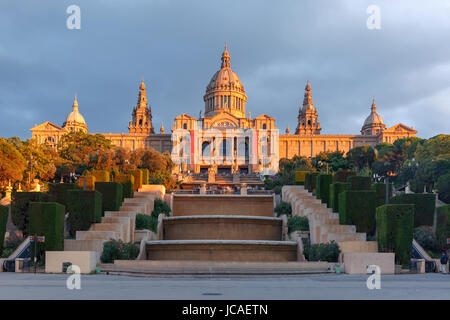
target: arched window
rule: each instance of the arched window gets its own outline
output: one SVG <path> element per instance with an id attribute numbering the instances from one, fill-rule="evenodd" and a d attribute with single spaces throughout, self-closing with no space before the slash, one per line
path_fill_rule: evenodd
<path id="1" fill-rule="evenodd" d="M 266 130 L 267 129 L 267 125 L 265 124 L 263 124 L 263 129 Z"/>
<path id="2" fill-rule="evenodd" d="M 202 156 L 205 157 L 209 157 L 210 155 L 210 142 L 208 141 L 206 141 L 202 143 Z"/>
<path id="3" fill-rule="evenodd" d="M 183 127 L 186 131 L 187 129 L 187 123 L 184 123 Z"/>

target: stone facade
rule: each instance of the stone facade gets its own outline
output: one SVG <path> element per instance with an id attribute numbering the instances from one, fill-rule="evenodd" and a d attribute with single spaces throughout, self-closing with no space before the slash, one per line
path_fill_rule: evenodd
<path id="1" fill-rule="evenodd" d="M 312 101 L 311 86 L 308 80 L 305 90 L 305 96 L 303 102 L 303 106 L 299 108 L 298 123 L 295 134 L 290 134 L 289 127 L 286 131 L 286 134 L 279 136 L 279 158 L 291 158 L 294 156 L 315 157 L 321 152 L 338 151 L 346 153 L 354 147 L 366 145 L 374 146 L 379 143 L 384 142 L 392 143 L 396 140 L 403 138 L 412 137 L 416 135 L 417 131 L 405 125 L 400 123 L 390 128 L 386 128 L 383 120 L 376 110 L 376 104 L 374 98 L 371 108 L 371 112 L 365 121 L 361 130 L 361 135 L 342 135 L 338 134 L 324 135 L 320 134 L 321 127 L 318 121 L 318 112 Z"/>
<path id="2" fill-rule="evenodd" d="M 173 142 L 172 159 L 176 165 L 175 172 L 182 172 L 190 171 L 197 173 L 206 172 L 211 169 L 216 173 L 256 173 L 275 174 L 278 170 L 278 131 L 275 125 L 275 119 L 265 114 L 252 119 L 250 112 L 246 113 L 245 107 L 247 99 L 244 87 L 235 72 L 231 69 L 229 52 L 226 45 L 222 56 L 220 69 L 214 74 L 209 83 L 203 98 L 205 105 L 205 113 L 203 117 L 201 113 L 198 118 L 183 114 L 175 118 L 173 129 Z"/>
<path id="3" fill-rule="evenodd" d="M 273 174 L 278 171 L 278 159 L 296 156 L 314 157 L 321 152 L 332 151 L 348 152 L 352 148 L 364 145 L 374 146 L 378 143 L 385 142 L 392 143 L 397 139 L 416 136 L 417 131 L 401 123 L 387 129 L 378 111 L 374 98 L 371 110 L 358 135 L 322 134 L 318 111 L 312 100 L 311 85 L 308 80 L 305 90 L 303 102 L 299 108 L 297 127 L 293 135 L 287 127 L 285 134 L 280 135 L 275 124 L 275 118 L 265 114 L 252 118 L 250 112 L 246 112 L 247 98 L 244 87 L 239 78 L 231 68 L 229 51 L 226 46 L 221 58 L 220 69 L 213 75 L 203 96 L 204 106 L 204 117 L 200 111 L 198 119 L 185 113 L 175 118 L 172 133 L 165 133 L 162 123 L 159 133 L 155 133 L 152 121 L 152 113 L 147 101 L 146 88 L 143 79 L 139 86 L 137 105 L 133 107 L 127 133 L 102 133 L 113 145 L 132 150 L 153 148 L 160 152 L 171 152 L 172 159 L 176 165 L 174 172 L 209 173 L 254 173 Z M 76 96 L 71 111 L 62 127 L 47 121 L 32 128 L 32 138 L 36 138 L 41 143 L 47 143 L 56 148 L 62 135 L 75 131 L 87 132 L 88 128 L 79 110 Z"/>

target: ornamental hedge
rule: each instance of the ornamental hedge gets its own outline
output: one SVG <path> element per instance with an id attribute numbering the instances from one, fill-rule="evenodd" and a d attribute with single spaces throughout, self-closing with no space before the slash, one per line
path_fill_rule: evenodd
<path id="1" fill-rule="evenodd" d="M 409 266 L 411 256 L 413 236 L 414 210 L 415 212 L 414 205 L 408 204 L 390 204 L 386 205 L 383 205 L 376 208 L 376 217 L 377 235 L 379 251 L 382 252 L 394 252 L 396 264 L 400 264 L 403 266 Z"/>
<path id="2" fill-rule="evenodd" d="M 309 221 L 307 217 L 295 216 L 288 218 L 287 228 L 288 226 L 288 233 L 290 233 L 296 231 L 309 231 Z"/>
<path id="3" fill-rule="evenodd" d="M 411 204 L 415 205 L 414 223 L 414 227 L 418 227 L 424 225 L 432 226 L 433 225 L 435 206 L 435 194 L 401 194 L 391 198 L 390 203 L 395 204 Z"/>
<path id="4" fill-rule="evenodd" d="M 90 175 L 95 177 L 95 182 L 110 182 L 110 172 L 105 170 L 92 170 L 92 171 Z"/>
<path id="5" fill-rule="evenodd" d="M 364 190 L 371 190 L 371 186 L 372 178 L 367 176 L 351 176 L 347 178 L 347 183 L 348 181 L 351 185 L 351 190 L 357 190 L 355 191 Z"/>
<path id="6" fill-rule="evenodd" d="M 340 182 L 344 183 L 347 182 L 348 177 L 356 175 L 355 174 L 355 172 L 348 170 L 340 170 L 333 175 L 333 182 Z"/>
<path id="7" fill-rule="evenodd" d="M 312 192 L 315 190 L 316 182 L 316 178 L 318 174 L 319 173 L 313 172 L 311 173 L 307 173 L 305 176 L 305 189 L 309 190 L 308 191 L 308 192 Z"/>
<path id="8" fill-rule="evenodd" d="M 332 175 L 330 174 L 318 174 L 316 178 L 316 195 L 317 199 L 321 199 L 321 202 L 327 204 L 327 207 L 329 207 L 329 203 L 330 185 L 332 182 Z"/>
<path id="9" fill-rule="evenodd" d="M 1 206 L 0 204 L 0 258 L 1 256 L 3 251 L 4 239 L 5 239 L 6 227 L 8 218 L 8 214 L 9 208 L 5 206 Z"/>
<path id="10" fill-rule="evenodd" d="M 130 174 L 117 174 L 115 178 L 115 182 L 121 183 L 123 188 L 123 195 L 122 202 L 124 198 L 133 198 L 134 194 L 134 176 Z"/>
<path id="11" fill-rule="evenodd" d="M 333 212 L 338 212 L 339 210 L 339 194 L 344 191 L 350 190 L 351 186 L 350 183 L 344 182 L 335 182 L 330 185 L 329 198 L 329 207 L 333 209 Z"/>
<path id="12" fill-rule="evenodd" d="M 143 174 L 141 170 L 137 169 L 132 171 L 132 175 L 134 176 L 134 186 L 133 190 L 136 191 L 138 191 L 140 187 L 141 188 L 143 180 Z"/>
<path id="13" fill-rule="evenodd" d="M 350 191 L 345 191 L 339 194 L 339 216 L 340 224 L 347 225 L 355 225 L 358 232 L 366 232 L 367 235 L 371 235 L 375 234 L 375 229 L 376 225 L 375 214 L 377 205 L 376 200 L 376 192 L 365 190 L 360 191 L 348 190 Z"/>
<path id="14" fill-rule="evenodd" d="M 67 207 L 67 191 L 75 189 L 80 191 L 80 187 L 78 185 L 70 183 L 51 183 L 48 185 L 49 189 L 49 201 L 59 203 Z"/>
<path id="15" fill-rule="evenodd" d="M 109 211 L 119 211 L 123 198 L 123 189 L 122 184 L 115 182 L 95 182 L 95 189 L 102 194 L 102 212 Z"/>
<path id="16" fill-rule="evenodd" d="M 64 251 L 64 229 L 65 207 L 59 203 L 53 202 L 32 202 L 30 205 L 30 235 L 45 236 L 45 242 L 39 243 L 37 248 L 39 252 L 46 251 Z M 34 247 L 37 242 L 33 242 L 31 249 L 32 255 L 34 252 Z M 40 257 L 40 254 L 36 255 Z"/>
<path id="17" fill-rule="evenodd" d="M 150 183 L 150 173 L 148 169 L 138 169 L 142 171 L 142 185 L 146 185 Z"/>
<path id="18" fill-rule="evenodd" d="M 295 184 L 298 185 L 304 185 L 305 183 L 305 179 L 307 174 L 311 172 L 307 171 L 296 171 L 295 174 Z"/>
<path id="19" fill-rule="evenodd" d="M 24 236 L 27 236 L 29 233 L 29 216 L 28 212 L 29 206 L 31 202 L 45 202 L 49 201 L 49 197 L 48 193 L 40 192 L 13 192 L 12 196 L 11 209 L 11 216 L 13 224 L 20 230 L 23 232 Z"/>
<path id="20" fill-rule="evenodd" d="M 445 205 L 443 206 L 437 207 L 437 216 L 436 235 L 437 241 L 439 246 L 441 250 L 447 249 L 450 245 L 447 245 L 447 238 L 450 238 L 450 203 L 449 205 Z"/>
<path id="21" fill-rule="evenodd" d="M 377 206 L 385 205 L 386 203 L 386 184 L 384 183 L 374 183 L 373 185 L 372 183 L 371 189 L 376 192 L 377 196 Z M 389 184 L 389 196 L 388 194 L 389 200 L 392 196 L 392 189 L 393 185 L 391 184 Z"/>
<path id="22" fill-rule="evenodd" d="M 69 219 L 71 231 L 71 234 L 75 234 L 76 231 L 84 231 L 88 230 L 92 223 L 100 223 L 102 215 L 102 193 L 94 191 L 68 190 L 68 205 L 67 210 L 69 213 Z"/>

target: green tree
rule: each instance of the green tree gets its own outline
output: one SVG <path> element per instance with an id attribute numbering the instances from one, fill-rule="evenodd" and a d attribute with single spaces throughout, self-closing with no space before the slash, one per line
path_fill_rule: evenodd
<path id="1" fill-rule="evenodd" d="M 21 154 L 14 144 L 10 143 L 9 144 L 5 138 L 0 138 L 0 185 L 4 186 L 8 185 L 8 181 L 10 180 L 13 182 L 18 181 L 22 181 L 24 172 L 26 165 L 26 161 Z"/>
<path id="2" fill-rule="evenodd" d="M 365 146 L 359 146 L 349 150 L 346 157 L 350 162 L 354 164 L 357 168 L 361 170 L 365 167 L 369 167 L 370 168 L 375 159 L 375 152 L 373 148 L 368 145 L 363 145 Z"/>

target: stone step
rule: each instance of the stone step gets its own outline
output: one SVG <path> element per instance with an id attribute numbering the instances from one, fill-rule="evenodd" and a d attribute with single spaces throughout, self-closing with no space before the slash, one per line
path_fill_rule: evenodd
<path id="1" fill-rule="evenodd" d="M 117 240 L 119 240 L 119 234 L 118 232 L 110 231 L 77 231 L 76 234 L 76 240 L 103 240 L 108 241 L 112 239 Z"/>
<path id="2" fill-rule="evenodd" d="M 196 260 L 229 261 L 257 261 L 276 262 L 297 261 L 303 258 L 298 256 L 297 247 L 297 242 L 289 241 L 265 241 L 243 240 L 163 240 L 161 241 L 150 241 L 146 242 L 146 256 L 147 260 Z"/>
<path id="3" fill-rule="evenodd" d="M 123 204 L 121 204 L 126 206 L 131 205 L 129 206 L 137 205 L 143 205 L 145 208 L 145 214 L 150 215 L 152 212 L 154 208 L 154 200 L 146 197 L 144 198 L 145 197 L 141 198 L 125 198 Z"/>
<path id="4" fill-rule="evenodd" d="M 123 226 L 122 232 L 123 236 L 123 241 L 129 243 L 127 242 L 131 242 L 131 237 L 130 233 L 131 231 L 130 227 L 132 222 L 130 217 L 102 217 L 102 223 L 110 223 L 119 224 Z"/>
<path id="5" fill-rule="evenodd" d="M 133 205 L 128 204 L 124 204 L 120 207 L 119 211 L 130 211 L 141 214 L 145 214 L 146 210 L 145 211 L 145 206 L 141 205 L 137 205 L 133 204 Z"/>
<path id="6" fill-rule="evenodd" d="M 341 254 L 343 253 L 366 252 L 370 252 L 374 253 L 378 252 L 378 245 L 377 241 L 343 241 L 339 243 L 340 251 L 341 249 Z"/>
<path id="7" fill-rule="evenodd" d="M 129 226 L 120 224 L 121 223 L 96 223 L 92 224 L 89 230 L 90 231 L 110 231 L 117 232 L 119 236 L 119 240 L 124 240 L 124 232 L 126 233 Z"/>
<path id="8" fill-rule="evenodd" d="M 132 275 L 141 275 L 156 276 L 167 275 L 174 276 L 178 275 L 183 276 L 218 276 L 222 275 L 226 276 L 259 275 L 288 275 L 329 273 L 328 262 L 290 262 L 263 262 L 211 261 L 163 261 L 141 260 L 116 260 L 114 264 L 103 264 L 99 265 L 101 272 L 105 272 L 109 274 Z"/>
<path id="9" fill-rule="evenodd" d="M 132 211 L 105 211 L 104 214 L 105 217 L 125 217 L 130 218 L 130 242 L 134 242 L 134 241 L 135 221 L 137 213 Z"/>
<path id="10" fill-rule="evenodd" d="M 103 250 L 103 245 L 106 240 L 98 239 L 85 240 L 65 239 L 64 242 L 64 251 L 93 251 L 101 253 Z"/>
<path id="11" fill-rule="evenodd" d="M 334 241 L 338 243 L 344 241 L 366 241 L 366 233 L 358 233 L 350 232 L 352 233 L 346 232 L 330 232 L 329 234 L 328 232 L 328 237 L 327 242 Z"/>
<path id="12" fill-rule="evenodd" d="M 282 219 L 278 218 L 270 217 L 240 216 L 234 215 L 201 215 L 199 216 L 191 216 L 167 217 L 163 219 L 164 235 L 164 240 L 204 240 L 208 239 L 215 240 L 267 240 L 280 241 L 282 238 Z"/>
<path id="13" fill-rule="evenodd" d="M 324 228 L 329 232 L 348 233 L 356 233 L 356 226 L 352 225 L 343 225 L 335 224 L 333 225 L 324 225 Z"/>

